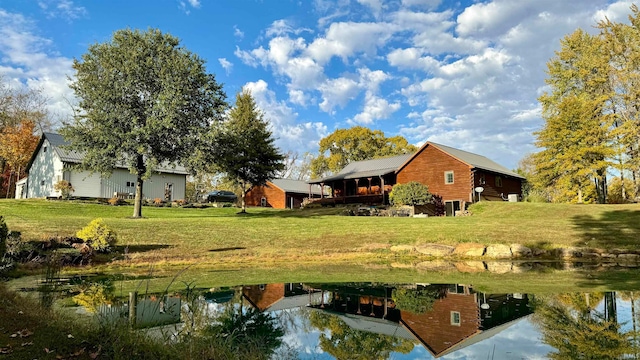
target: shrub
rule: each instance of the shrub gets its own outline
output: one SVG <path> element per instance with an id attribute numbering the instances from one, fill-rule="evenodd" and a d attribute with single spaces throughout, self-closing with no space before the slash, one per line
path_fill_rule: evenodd
<path id="1" fill-rule="evenodd" d="M 446 210 L 445 205 L 443 201 L 442 196 L 435 194 L 432 197 L 431 203 L 435 206 L 434 207 L 435 216 L 444 216 L 446 212 Z"/>
<path id="2" fill-rule="evenodd" d="M 164 202 L 161 198 L 155 198 L 153 202 L 154 205 L 158 207 L 159 207 L 163 206 Z"/>
<path id="3" fill-rule="evenodd" d="M 404 184 L 398 184 L 394 186 L 389 196 L 389 199 L 392 205 L 408 205 L 412 206 L 419 205 L 425 205 L 432 201 L 432 196 L 427 186 L 416 181 L 414 181 Z"/>
<path id="4" fill-rule="evenodd" d="M 54 190 L 60 192 L 62 198 L 65 199 L 69 199 L 71 193 L 74 192 L 74 188 L 72 187 L 71 183 L 65 180 L 59 180 L 54 186 Z"/>
<path id="5" fill-rule="evenodd" d="M 3 216 L 0 216 L 0 260 L 3 258 L 6 250 L 6 241 L 8 237 L 9 233 L 8 227 L 6 224 Z"/>
<path id="6" fill-rule="evenodd" d="M 529 192 L 524 200 L 524 201 L 528 202 L 537 203 L 548 203 L 549 201 L 549 196 L 548 192 L 545 191 L 540 189 L 533 189 L 529 191 Z"/>
<path id="7" fill-rule="evenodd" d="M 116 243 L 117 239 L 116 233 L 108 227 L 100 217 L 92 221 L 84 228 L 77 232 L 76 236 L 89 244 L 96 252 L 109 252 Z"/>
<path id="8" fill-rule="evenodd" d="M 113 206 L 117 206 L 125 204 L 126 202 L 122 199 L 114 196 L 108 200 L 108 203 Z"/>

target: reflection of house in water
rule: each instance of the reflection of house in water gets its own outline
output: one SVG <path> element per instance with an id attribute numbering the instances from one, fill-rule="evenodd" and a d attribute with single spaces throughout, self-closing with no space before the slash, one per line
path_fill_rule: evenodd
<path id="1" fill-rule="evenodd" d="M 313 303 L 320 302 L 321 292 L 310 288 L 300 283 L 280 283 L 278 284 L 266 284 L 246 286 L 242 286 L 242 297 L 246 300 L 254 307 L 262 311 L 273 311 L 303 307 Z"/>
<path id="2" fill-rule="evenodd" d="M 513 324 L 519 319 L 531 313 L 526 295 L 518 294 L 510 294 L 490 295 L 474 292 L 470 286 L 449 285 L 441 291 L 441 297 L 434 302 L 431 309 L 420 315 L 398 309 L 391 299 L 392 288 L 338 288 L 328 289 L 332 294 L 326 303 L 319 303 L 312 308 L 324 310 L 337 315 L 351 327 L 360 330 L 418 340 L 435 357 L 443 356 L 493 336 Z"/>

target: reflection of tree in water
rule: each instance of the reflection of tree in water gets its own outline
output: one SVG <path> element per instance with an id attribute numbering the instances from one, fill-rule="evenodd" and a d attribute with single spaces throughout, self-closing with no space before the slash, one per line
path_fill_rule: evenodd
<path id="1" fill-rule="evenodd" d="M 617 313 L 615 303 L 615 293 L 608 292 L 603 294 L 565 294 L 561 295 L 537 297 L 533 320 L 540 328 L 544 342 L 556 348 L 557 352 L 547 355 L 552 359 L 619 359 L 634 352 L 632 343 L 633 331 L 621 332 L 621 325 L 617 321 Z M 599 311 L 594 308 L 604 298 L 603 310 Z"/>
<path id="2" fill-rule="evenodd" d="M 324 332 L 320 336 L 320 347 L 327 353 L 338 359 L 388 359 L 390 352 L 397 352 L 405 354 L 409 353 L 415 346 L 411 341 L 390 336 L 352 329 L 342 320 L 337 316 L 316 311 L 312 311 L 309 316 L 311 325 L 323 332 L 330 331 L 329 337 Z"/>
<path id="3" fill-rule="evenodd" d="M 432 285 L 428 286 L 413 288 L 400 287 L 392 289 L 392 297 L 397 309 L 410 312 L 416 314 L 423 314 L 431 310 L 435 301 L 446 296 L 447 285 Z"/>
<path id="4" fill-rule="evenodd" d="M 282 338 L 284 331 L 276 319 L 270 314 L 261 312 L 254 308 L 243 309 L 242 306 L 233 306 L 233 304 L 229 304 L 221 315 L 215 319 L 215 323 L 211 325 L 205 330 L 205 334 L 220 338 L 225 339 L 232 348 L 240 352 L 247 352 L 251 354 L 253 358 L 261 354 L 260 358 L 268 359 L 282 343 Z"/>

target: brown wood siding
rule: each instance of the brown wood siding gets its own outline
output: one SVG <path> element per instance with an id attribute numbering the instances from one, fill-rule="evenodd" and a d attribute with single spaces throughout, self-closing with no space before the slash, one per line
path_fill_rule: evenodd
<path id="1" fill-rule="evenodd" d="M 276 303 L 284 297 L 285 291 L 285 286 L 283 282 L 278 284 L 255 285 L 243 287 L 243 295 L 260 310 L 263 311 Z"/>
<path id="2" fill-rule="evenodd" d="M 430 193 L 441 195 L 444 201 L 457 200 L 466 201 L 470 201 L 472 186 L 472 174 L 469 166 L 431 145 L 428 145 L 397 173 L 397 183 L 403 184 L 413 181 L 417 181 L 428 186 Z M 454 171 L 454 184 L 445 184 L 445 171 Z"/>
<path id="3" fill-rule="evenodd" d="M 265 196 L 267 203 L 267 207 L 271 207 L 279 209 L 283 209 L 286 208 L 286 197 L 284 191 L 283 191 L 271 183 L 269 181 L 266 186 L 255 186 L 250 189 L 245 198 L 247 206 L 261 206 L 261 199 Z"/>
<path id="4" fill-rule="evenodd" d="M 401 320 L 404 326 L 410 331 L 436 356 L 462 341 L 479 332 L 480 324 L 480 313 L 474 294 L 448 294 L 445 298 L 436 300 L 431 311 L 419 315 L 404 311 L 401 311 Z M 460 325 L 455 325 L 451 324 L 451 311 L 460 312 Z"/>
<path id="5" fill-rule="evenodd" d="M 501 199 L 501 193 L 506 198 L 510 194 L 517 194 L 520 196 L 522 192 L 522 180 L 517 178 L 502 175 L 480 170 L 477 170 L 475 174 L 475 183 L 474 188 L 481 185 L 484 189 L 482 196 L 482 200 L 496 200 Z M 500 187 L 496 182 L 496 177 L 499 176 L 502 180 L 502 186 Z M 480 182 L 484 176 L 484 183 Z"/>

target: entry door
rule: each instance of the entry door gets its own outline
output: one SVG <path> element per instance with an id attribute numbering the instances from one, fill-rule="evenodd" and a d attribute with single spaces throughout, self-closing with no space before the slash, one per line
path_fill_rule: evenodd
<path id="1" fill-rule="evenodd" d="M 461 202 L 458 200 L 454 201 L 446 201 L 445 204 L 445 208 L 446 216 L 454 216 L 456 211 L 459 211 L 461 208 Z"/>
<path id="2" fill-rule="evenodd" d="M 165 186 L 165 201 L 173 201 L 173 184 L 171 183 L 166 183 Z"/>

